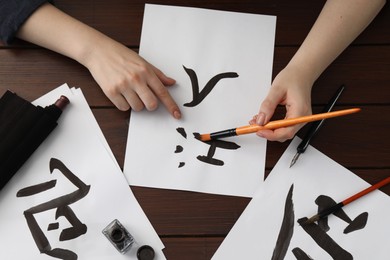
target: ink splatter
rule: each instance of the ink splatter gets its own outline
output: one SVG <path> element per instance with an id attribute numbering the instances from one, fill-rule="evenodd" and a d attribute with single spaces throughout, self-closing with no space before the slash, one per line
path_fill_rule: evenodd
<path id="1" fill-rule="evenodd" d="M 184 166 L 185 164 L 185 162 L 180 162 L 178 168 L 180 168 Z"/>
<path id="2" fill-rule="evenodd" d="M 277 240 L 276 245 L 273 252 L 272 260 L 282 260 L 284 259 L 291 241 L 293 235 L 295 218 L 294 211 L 294 206 L 292 198 L 294 185 L 292 184 L 290 188 L 286 198 L 284 211 L 284 215 L 282 223 Z"/>
<path id="3" fill-rule="evenodd" d="M 185 105 L 183 106 L 189 107 L 193 107 L 201 103 L 204 99 L 213 89 L 220 80 L 226 78 L 235 78 L 239 75 L 235 72 L 227 72 L 218 74 L 209 80 L 205 86 L 202 90 L 203 91 L 199 91 L 199 85 L 197 76 L 194 70 L 187 68 L 183 65 L 183 67 L 186 72 L 190 78 L 192 87 L 193 99 L 191 102 L 183 104 Z"/>
<path id="4" fill-rule="evenodd" d="M 177 127 L 179 128 L 176 128 L 177 132 L 181 134 L 184 138 L 187 138 L 187 135 L 185 129 L 181 127 Z"/>
<path id="5" fill-rule="evenodd" d="M 177 149 L 173 152 L 176 153 L 181 153 L 183 151 L 183 147 L 179 145 L 177 145 L 176 148 Z"/>
<path id="6" fill-rule="evenodd" d="M 181 127 L 177 127 L 179 128 L 176 128 L 177 132 L 183 137 L 184 137 L 186 140 L 187 136 L 185 129 Z M 179 153 L 183 152 L 184 148 L 180 145 L 176 145 L 176 148 L 174 153 Z M 185 162 L 180 162 L 178 168 L 180 168 L 184 166 L 185 164 Z"/>

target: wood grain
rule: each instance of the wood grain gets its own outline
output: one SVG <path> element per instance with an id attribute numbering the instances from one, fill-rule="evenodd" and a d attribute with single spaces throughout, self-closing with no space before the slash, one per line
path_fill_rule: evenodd
<path id="1" fill-rule="evenodd" d="M 351 116 L 326 120 L 318 135 L 311 141 L 313 146 L 369 183 L 375 183 L 390 175 L 390 86 L 390 9 L 388 4 L 363 33 L 353 43 L 321 76 L 315 83 L 312 95 L 313 113 L 318 113 L 341 84 L 345 84 L 346 88 L 334 109 L 338 110 L 353 107 L 360 107 L 362 111 Z M 166 246 L 165 253 L 168 259 L 204 260 L 210 259 L 243 211 L 250 200 L 246 198 L 213 195 L 200 193 L 136 187 L 131 188 L 145 212 Z M 0 45 L 0 96 L 8 89 L 31 101 L 64 83 L 81 88 L 119 164 L 123 169 L 130 112 L 122 112 L 115 109 L 85 68 L 76 62 L 60 55 L 24 42 L 16 40 L 12 45 Z M 152 0 L 147 3 L 188 6 L 260 14 L 277 15 L 277 23 L 273 73 L 274 77 L 289 62 L 313 24 L 325 1 L 253 0 L 232 1 L 228 0 L 201 1 L 197 0 Z M 138 51 L 142 25 L 143 13 L 145 1 L 135 0 L 55 0 L 57 7 L 133 49 Z M 268 142 L 266 165 L 266 176 L 270 173 L 290 141 L 284 143 Z M 284 118 L 284 108 L 278 107 L 273 120 Z M 243 126 L 254 115 L 244 115 Z M 301 138 L 309 126 L 305 126 L 298 134 Z M 390 186 L 380 189 L 390 196 Z M 305 161 L 305 154 L 302 154 L 299 161 Z"/>

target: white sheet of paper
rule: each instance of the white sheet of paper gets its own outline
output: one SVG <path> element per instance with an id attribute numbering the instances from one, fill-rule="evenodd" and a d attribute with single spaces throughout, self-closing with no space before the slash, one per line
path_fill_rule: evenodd
<path id="1" fill-rule="evenodd" d="M 154 112 L 133 112 L 131 115 L 124 170 L 127 179 L 131 185 L 195 191 L 210 193 L 251 197 L 264 178 L 266 141 L 254 135 L 249 135 L 224 139 L 240 146 L 236 151 L 217 147 L 213 157 L 224 162 L 222 167 L 197 160 L 198 155 L 207 156 L 210 146 L 195 139 L 193 133 L 207 133 L 247 125 L 250 118 L 258 112 L 260 103 L 267 93 L 271 82 L 276 17 L 270 16 L 181 7 L 146 4 L 141 39 L 140 54 L 148 61 L 176 80 L 176 85 L 169 88 L 171 94 L 181 109 L 183 116 L 181 120 L 174 120 L 162 105 Z M 209 80 L 218 74 L 228 72 L 236 72 L 238 77 L 220 79 L 210 93 L 198 105 L 191 107 L 183 106 L 193 100 L 191 79 L 182 66 L 194 70 L 197 76 L 199 87 L 198 93 L 202 91 Z M 175 129 L 184 128 L 188 138 L 182 137 Z M 183 152 L 174 153 L 177 145 L 183 146 Z M 178 168 L 180 162 L 186 163 L 183 167 Z"/>
<path id="2" fill-rule="evenodd" d="M 214 260 L 221 259 L 225 260 L 234 259 L 277 259 L 296 260 L 305 258 L 296 258 L 291 251 L 298 247 L 313 259 L 339 259 L 346 260 L 352 258 L 333 258 L 314 241 L 302 228 L 297 222 L 299 218 L 310 217 L 317 213 L 318 207 L 314 202 L 319 195 L 327 195 L 334 199 L 337 203 L 370 186 L 363 180 L 314 148 L 309 146 L 305 153 L 293 167 L 289 168 L 290 161 L 296 152 L 296 148 L 299 143 L 299 138 L 295 138 L 276 165 L 262 187 L 257 192 L 213 257 Z M 347 234 L 342 233 L 349 224 L 334 215 L 328 216 L 328 222 L 330 229 L 327 233 L 337 244 L 352 255 L 355 260 L 376 259 L 388 259 L 388 236 L 390 232 L 388 221 L 390 214 L 390 198 L 381 191 L 377 190 L 342 208 L 352 221 L 360 214 L 364 212 L 368 213 L 367 223 L 364 228 Z M 285 210 L 286 197 L 293 183 L 293 189 L 292 196 L 294 212 L 294 226 L 292 238 L 284 258 L 272 258 Z"/>
<path id="3" fill-rule="evenodd" d="M 0 242 L 1 246 L 0 259 L 58 259 L 40 253 L 24 216 L 24 212 L 33 207 L 78 190 L 64 175 L 61 170 L 55 169 L 50 174 L 49 163 L 52 157 L 58 159 L 75 175 L 91 188 L 85 197 L 68 205 L 80 221 L 87 226 L 87 232 L 79 237 L 65 241 L 60 241 L 59 236 L 62 230 L 73 226 L 67 218 L 60 216 L 56 221 L 55 216 L 57 208 L 34 214 L 40 228 L 49 242 L 52 249 L 57 248 L 67 249 L 78 255 L 78 259 L 136 259 L 136 250 L 140 245 L 149 244 L 154 248 L 158 259 L 165 259 L 162 250 L 164 246 L 133 195 L 119 167 L 112 158 L 102 140 L 103 136 L 80 90 L 70 90 L 67 85 L 62 85 L 33 103 L 42 106 L 50 105 L 61 95 L 65 95 L 70 99 L 70 103 L 59 120 L 59 125 L 41 145 L 5 187 L 0 192 Z M 118 219 L 134 237 L 137 243 L 126 255 L 121 255 L 101 232 L 113 219 Z M 17 192 L 23 188 L 49 181 L 57 180 L 55 187 L 43 192 L 34 195 L 23 197 L 16 197 Z M 59 222 L 59 229 L 48 231 L 48 224 Z"/>

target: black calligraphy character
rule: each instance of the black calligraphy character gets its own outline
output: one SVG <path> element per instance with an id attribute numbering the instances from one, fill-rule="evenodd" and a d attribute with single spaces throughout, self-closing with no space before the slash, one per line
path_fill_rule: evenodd
<path id="1" fill-rule="evenodd" d="M 78 188 L 77 190 L 68 194 L 30 208 L 23 212 L 34 240 L 40 252 L 53 257 L 65 260 L 73 260 L 77 259 L 77 254 L 67 249 L 57 248 L 52 249 L 50 244 L 43 232 L 34 216 L 36 214 L 56 208 L 55 220 L 62 216 L 66 218 L 72 226 L 72 227 L 62 230 L 59 240 L 64 241 L 76 238 L 86 233 L 87 231 L 87 226 L 80 221 L 69 206 L 83 198 L 87 195 L 90 189 L 90 185 L 86 185 L 75 175 L 58 159 L 52 158 L 49 163 L 50 173 L 57 169 L 73 184 Z M 29 196 L 43 192 L 56 186 L 56 179 L 48 182 L 43 183 L 27 187 L 18 191 L 17 197 L 24 197 Z M 47 230 L 53 230 L 58 228 L 59 224 L 57 223 L 50 223 Z"/>
<path id="2" fill-rule="evenodd" d="M 368 213 L 366 212 L 362 213 L 352 221 L 348 216 L 342 209 L 339 210 L 333 213 L 333 215 L 343 220 L 347 223 L 349 224 L 344 230 L 345 234 L 364 228 L 367 222 L 368 217 Z M 323 195 L 319 195 L 315 201 L 315 202 L 318 206 L 318 212 L 322 212 L 322 211 L 331 207 L 337 204 L 331 197 Z M 318 221 L 318 225 L 322 228 L 321 229 L 325 231 L 329 231 L 330 227 L 328 225 L 328 218 L 327 217 L 323 218 L 322 218 Z"/>
<path id="3" fill-rule="evenodd" d="M 353 256 L 348 252 L 337 244 L 326 232 L 330 230 L 330 227 L 328 226 L 327 217 L 323 218 L 318 221 L 318 224 L 314 223 L 306 223 L 307 219 L 306 217 L 298 220 L 298 222 L 305 232 L 312 237 L 315 242 L 323 249 L 335 260 L 346 260 L 353 259 Z M 332 214 L 350 224 L 344 229 L 344 235 L 354 231 L 364 228 L 367 222 L 368 216 L 367 212 L 362 213 L 352 221 L 348 216 L 343 210 L 344 209 L 340 209 Z M 337 204 L 333 199 L 329 197 L 324 195 L 319 195 L 315 201 L 318 206 L 318 213 Z M 300 248 L 296 248 L 292 251 L 298 260 L 306 260 L 308 256 Z"/>
<path id="4" fill-rule="evenodd" d="M 204 98 L 208 95 L 220 80 L 224 78 L 235 78 L 239 75 L 235 72 L 229 72 L 221 73 L 217 75 L 210 79 L 202 90 L 203 91 L 199 91 L 199 85 L 197 76 L 194 70 L 187 68 L 183 66 L 184 69 L 190 78 L 192 86 L 193 99 L 190 103 L 185 103 L 184 106 L 188 107 L 192 107 L 196 106 L 202 102 Z"/>
<path id="5" fill-rule="evenodd" d="M 240 146 L 233 142 L 226 141 L 222 140 L 218 140 L 202 141 L 199 138 L 200 134 L 198 133 L 193 133 L 194 137 L 198 140 L 206 144 L 210 145 L 210 147 L 208 151 L 207 156 L 201 155 L 197 156 L 197 159 L 203 162 L 218 166 L 223 166 L 224 162 L 221 160 L 217 159 L 213 157 L 217 148 L 232 150 L 236 150 L 240 148 Z"/>
<path id="6" fill-rule="evenodd" d="M 205 163 L 212 164 L 218 166 L 223 166 L 224 162 L 221 160 L 217 159 L 213 157 L 216 151 L 216 147 L 217 148 L 232 150 L 236 150 L 240 148 L 240 146 L 233 142 L 230 142 L 221 140 L 201 141 L 200 138 L 200 134 L 198 133 L 193 133 L 193 134 L 195 138 L 203 143 L 210 145 L 210 147 L 208 151 L 207 156 L 201 155 L 197 156 L 197 159 Z M 186 139 L 187 135 L 185 129 L 181 127 L 180 127 L 176 129 L 177 132 Z M 174 153 L 180 153 L 185 149 L 180 145 L 176 145 L 176 149 L 175 149 Z M 184 166 L 186 162 L 180 162 L 178 167 L 180 168 Z"/>
<path id="7" fill-rule="evenodd" d="M 352 260 L 353 256 L 334 241 L 327 233 L 330 229 L 327 222 L 327 218 L 319 219 L 318 224 L 314 223 L 307 223 L 308 218 L 305 217 L 298 220 L 299 224 L 308 235 L 324 250 L 335 260 Z M 282 260 L 284 259 L 292 237 L 294 228 L 294 209 L 292 197 L 293 185 L 291 185 L 289 193 L 287 194 L 283 219 L 274 251 L 273 253 L 272 260 Z M 362 213 L 352 221 L 342 209 L 340 209 L 332 214 L 350 224 L 344 229 L 344 234 L 346 234 L 364 228 L 367 222 L 368 215 L 367 211 Z M 318 213 L 337 204 L 332 198 L 324 195 L 319 195 L 315 201 L 318 206 Z M 292 252 L 297 260 L 313 260 L 309 255 L 304 252 L 301 248 L 295 247 Z"/>

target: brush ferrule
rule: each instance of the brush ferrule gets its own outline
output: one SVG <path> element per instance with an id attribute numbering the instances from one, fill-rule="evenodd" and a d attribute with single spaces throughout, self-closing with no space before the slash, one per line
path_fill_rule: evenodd
<path id="1" fill-rule="evenodd" d="M 320 218 L 322 218 L 334 213 L 339 210 L 344 206 L 342 203 L 339 203 L 329 208 L 322 211 L 318 214 Z"/>
<path id="2" fill-rule="evenodd" d="M 228 137 L 235 136 L 237 135 L 236 130 L 236 128 L 232 128 L 234 129 L 222 130 L 224 131 L 215 132 L 210 134 L 210 138 L 211 140 L 216 139 Z"/>

